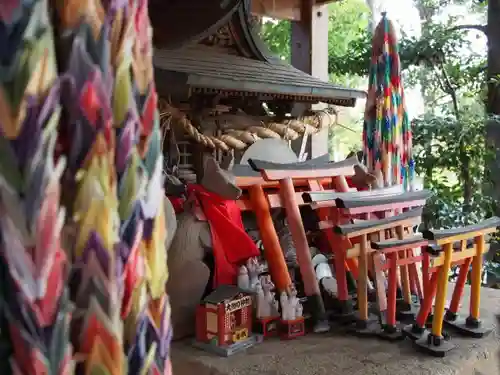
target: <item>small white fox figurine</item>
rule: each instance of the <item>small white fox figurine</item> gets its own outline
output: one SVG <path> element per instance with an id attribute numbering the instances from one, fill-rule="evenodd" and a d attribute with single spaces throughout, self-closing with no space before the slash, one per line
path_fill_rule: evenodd
<path id="1" fill-rule="evenodd" d="M 274 316 L 278 315 L 278 311 L 276 307 L 275 293 L 272 290 L 274 289 L 274 285 L 271 280 L 270 276 L 261 276 L 258 283 L 263 291 L 263 302 L 265 305 L 261 311 L 262 314 L 269 314 L 260 316 L 260 318 L 265 318 Z"/>
<path id="2" fill-rule="evenodd" d="M 281 314 L 281 318 L 283 321 L 292 320 L 291 316 L 292 316 L 290 309 L 289 298 L 286 292 L 283 291 L 280 295 Z"/>
<path id="3" fill-rule="evenodd" d="M 263 289 L 260 283 L 261 282 L 257 282 L 255 290 L 256 290 L 256 314 L 257 318 L 265 318 L 270 316 L 270 307 L 266 300 Z"/>
<path id="4" fill-rule="evenodd" d="M 259 267 L 258 260 L 255 258 L 249 258 L 247 261 L 246 266 L 249 278 L 249 289 L 251 290 L 255 290 L 256 285 L 259 281 Z"/>
<path id="5" fill-rule="evenodd" d="M 298 302 L 296 307 L 295 314 L 295 319 L 297 319 L 303 316 L 303 307 L 301 303 L 299 302 Z"/>
<path id="6" fill-rule="evenodd" d="M 244 289 L 250 289 L 250 280 L 247 267 L 243 265 L 239 268 L 239 272 L 237 280 L 237 284 L 239 288 Z"/>
<path id="7" fill-rule="evenodd" d="M 299 298 L 297 296 L 297 292 L 295 288 L 292 288 L 289 296 L 286 292 L 282 292 L 280 296 L 281 314 L 281 318 L 285 321 L 289 321 L 294 320 L 302 316 L 303 312 L 303 307 L 300 302 Z"/>

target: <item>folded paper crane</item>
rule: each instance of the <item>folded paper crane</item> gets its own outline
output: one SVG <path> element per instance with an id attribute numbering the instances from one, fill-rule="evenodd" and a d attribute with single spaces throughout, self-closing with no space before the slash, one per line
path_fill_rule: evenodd
<path id="1" fill-rule="evenodd" d="M 165 215 L 163 211 L 163 164 L 156 91 L 153 80 L 151 35 L 146 1 L 57 0 L 51 3 L 57 17 L 50 17 L 48 0 L 4 0 L 0 6 L 0 127 L 0 353 L 10 358 L 9 366 L 0 368 L 2 374 L 34 375 L 39 374 L 70 375 L 76 369 L 81 374 L 170 374 L 169 345 L 171 335 L 169 302 L 164 290 L 167 277 L 165 242 Z M 59 59 L 56 66 L 55 39 L 57 43 Z M 61 24 L 51 25 L 54 18 Z M 64 250 L 61 242 L 64 231 Z"/>

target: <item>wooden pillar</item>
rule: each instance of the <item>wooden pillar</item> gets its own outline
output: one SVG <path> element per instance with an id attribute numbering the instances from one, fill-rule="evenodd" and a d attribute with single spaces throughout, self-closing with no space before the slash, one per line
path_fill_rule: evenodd
<path id="1" fill-rule="evenodd" d="M 314 4 L 314 0 L 303 0 L 301 3 L 301 16 L 299 21 L 291 21 L 291 64 L 296 68 L 310 74 L 312 70 L 312 61 L 311 57 L 312 51 L 312 28 L 313 20 L 312 16 Z"/>
<path id="2" fill-rule="evenodd" d="M 314 5 L 314 0 L 302 0 L 301 17 L 299 21 L 292 21 L 291 34 L 291 62 L 294 67 L 322 80 L 328 81 L 328 5 L 324 5 L 318 6 Z M 308 158 L 313 158 L 324 154 L 328 152 L 328 130 L 326 129 L 321 132 L 309 138 L 306 148 L 308 154 Z M 310 105 L 301 104 L 297 104 L 294 109 L 295 114 L 311 107 Z M 294 151 L 299 152 L 301 141 L 299 140 L 292 144 Z M 312 109 L 322 109 L 326 106 L 320 103 L 312 106 Z"/>

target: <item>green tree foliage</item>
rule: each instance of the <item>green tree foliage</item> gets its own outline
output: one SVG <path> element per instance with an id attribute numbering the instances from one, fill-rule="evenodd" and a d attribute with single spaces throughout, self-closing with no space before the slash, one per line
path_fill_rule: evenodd
<path id="1" fill-rule="evenodd" d="M 367 35 L 368 26 L 370 15 L 368 8 L 363 0 L 351 0 L 329 4 L 329 29 L 328 40 L 329 58 L 339 60 L 350 55 L 351 44 L 356 43 L 361 35 Z M 269 20 L 263 23 L 261 30 L 261 35 L 271 51 L 284 60 L 290 62 L 291 50 L 291 22 L 286 20 L 280 21 Z M 343 117 L 341 125 L 331 129 L 330 134 L 330 148 L 339 150 L 344 154 L 360 146 L 360 134 L 362 126 L 361 116 L 352 119 Z M 347 87 L 362 87 L 366 85 L 367 79 L 352 69 L 347 72 L 334 70 L 330 65 L 330 81 Z"/>
<path id="2" fill-rule="evenodd" d="M 268 20 L 263 23 L 260 32 L 261 36 L 271 51 L 282 59 L 289 62 L 291 55 L 291 23 L 287 20 L 278 21 L 272 20 Z"/>
<path id="3" fill-rule="evenodd" d="M 482 25 L 464 25 L 460 19 L 449 18 L 448 22 L 439 24 L 426 20 L 420 40 L 405 39 L 402 48 L 406 66 L 411 70 L 424 71 L 425 81 L 424 96 L 434 99 L 427 103 L 425 114 L 413 122 L 414 148 L 417 172 L 425 177 L 425 186 L 434 191 L 436 195 L 426 207 L 424 218 L 426 225 L 438 228 L 445 228 L 461 226 L 479 221 L 495 213 L 494 188 L 490 166 L 498 163 L 493 161 L 495 157 L 494 144 L 487 143 L 485 137 L 485 125 L 493 119 L 484 113 L 487 100 L 487 68 L 486 53 L 473 53 L 471 49 L 471 39 L 466 37 L 469 30 L 478 30 L 487 35 L 487 28 Z M 491 246 L 490 260 L 485 263 L 484 273 L 488 276 L 484 281 L 488 286 L 500 285 L 500 253 L 497 239 Z M 461 0 L 460 3 L 471 12 L 477 12 L 480 19 L 485 17 L 485 2 Z M 439 13 L 441 4 L 434 0 L 418 0 L 433 5 L 432 14 Z"/>
<path id="4" fill-rule="evenodd" d="M 485 168 L 485 161 L 493 154 L 485 147 L 484 136 L 484 116 L 472 105 L 463 107 L 460 113 L 460 121 L 458 125 L 456 117 L 452 112 L 439 115 L 427 114 L 413 121 L 414 145 L 414 153 L 417 161 L 416 166 L 417 173 L 425 178 L 425 186 L 437 193 L 426 209 L 424 220 L 427 226 L 435 228 L 447 228 L 465 225 L 477 222 L 492 214 L 492 200 L 483 192 L 488 182 L 488 174 Z M 467 205 L 464 204 L 464 183 L 462 173 L 467 168 L 467 177 L 471 195 L 467 197 Z"/>
<path id="5" fill-rule="evenodd" d="M 445 22 L 433 22 L 434 18 L 449 4 L 465 6 L 468 11 L 485 12 L 478 4 L 469 0 L 414 0 L 422 18 L 422 32 L 418 38 L 405 35 L 400 40 L 400 56 L 407 86 L 422 84 L 422 91 L 426 99 L 426 114 L 416 119 L 413 131 L 415 148 L 420 151 L 416 154 L 416 167 L 422 172 L 430 166 L 443 170 L 430 176 L 427 172 L 426 186 L 434 190 L 447 211 L 440 217 L 438 211 L 429 224 L 448 227 L 458 225 L 483 215 L 478 212 L 472 215 L 471 208 L 485 207 L 477 204 L 477 184 L 482 185 L 484 178 L 484 128 L 480 126 L 484 120 L 484 109 L 482 103 L 485 97 L 486 54 L 471 53 L 471 41 L 467 34 L 470 28 L 484 30 L 483 25 L 462 25 L 459 19 L 451 17 Z M 372 42 L 368 28 L 369 16 L 368 10 L 361 1 L 347 1 L 330 5 L 329 70 L 337 82 L 367 75 L 370 63 Z M 264 28 L 264 36 L 274 51 L 284 57 L 289 59 L 289 23 L 283 21 Z M 441 147 L 451 140 L 455 142 L 453 147 Z M 449 207 L 459 210 L 450 216 Z M 453 222 L 442 218 L 461 217 Z M 471 132 L 478 132 L 474 138 L 470 136 Z M 470 151 L 472 144 L 475 151 Z M 438 164 L 435 159 L 440 159 Z"/>
<path id="6" fill-rule="evenodd" d="M 436 228 L 446 228 L 459 226 L 476 222 L 492 214 L 492 200 L 483 192 L 491 184 L 485 166 L 492 154 L 486 146 L 485 135 L 485 115 L 484 106 L 486 82 L 486 54 L 473 52 L 471 40 L 468 34 L 469 29 L 482 29 L 482 25 L 463 25 L 458 19 L 451 17 L 445 22 L 435 23 L 431 17 L 422 21 L 422 32 L 419 38 L 403 37 L 401 43 L 401 58 L 408 77 L 407 84 L 420 83 L 423 87 L 423 94 L 427 100 L 424 114 L 413 121 L 413 139 L 417 173 L 424 177 L 425 187 L 435 192 L 435 197 L 427 207 L 425 218 L 425 225 Z M 434 16 L 439 14 L 446 1 L 424 0 L 419 5 Z M 476 4 L 462 0 L 461 5 L 473 10 Z"/>
<path id="7" fill-rule="evenodd" d="M 357 42 L 362 38 L 368 36 L 368 30 L 370 17 L 369 10 L 364 1 L 358 0 L 347 1 L 331 4 L 329 8 L 329 61 L 337 61 L 356 52 L 351 46 Z M 357 77 L 364 76 L 363 72 L 353 70 L 349 72 L 336 69 L 329 64 L 329 71 L 334 77 L 345 76 L 347 75 Z"/>
<path id="8" fill-rule="evenodd" d="M 368 36 L 369 9 L 363 0 L 352 0 L 329 4 L 329 58 L 340 59 L 348 55 L 352 43 L 357 43 L 362 35 Z M 272 52 L 279 56 L 284 60 L 290 61 L 291 49 L 291 23 L 287 20 L 278 21 L 270 20 L 263 23 L 260 34 Z M 330 72 L 338 72 L 334 69 L 330 69 Z M 347 73 L 355 75 L 352 70 Z M 340 70 L 338 74 L 344 74 Z"/>

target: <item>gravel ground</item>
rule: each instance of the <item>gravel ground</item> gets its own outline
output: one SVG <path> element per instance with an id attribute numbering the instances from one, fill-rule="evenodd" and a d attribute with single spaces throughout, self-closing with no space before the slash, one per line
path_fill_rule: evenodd
<path id="1" fill-rule="evenodd" d="M 437 359 L 416 352 L 409 341 L 389 343 L 370 338 L 363 339 L 331 333 L 324 335 L 310 334 L 297 340 L 289 341 L 269 340 L 246 351 L 227 358 L 218 357 L 191 347 L 189 342 L 174 343 L 172 351 L 173 375 L 329 375 L 406 375 L 410 374 L 435 375 L 491 375 L 500 374 L 500 336 L 496 329 L 494 334 L 481 340 L 466 339 L 453 335 L 452 340 L 458 347 L 443 359 Z M 482 293 L 481 312 L 484 322 L 492 325 L 496 323 L 494 316 L 500 313 L 500 290 L 484 289 Z M 468 308 L 468 288 L 463 301 L 463 307 Z"/>

